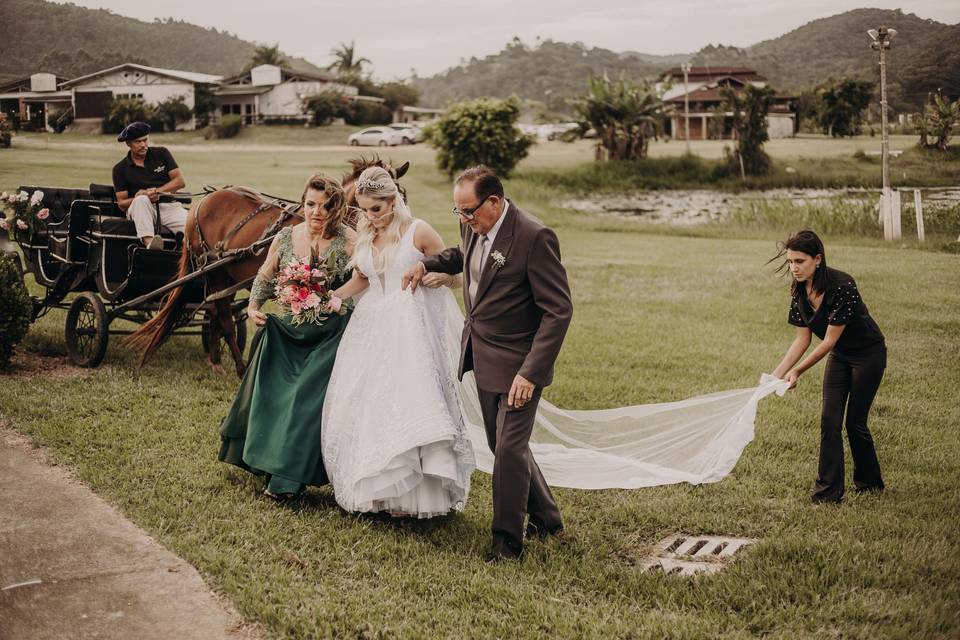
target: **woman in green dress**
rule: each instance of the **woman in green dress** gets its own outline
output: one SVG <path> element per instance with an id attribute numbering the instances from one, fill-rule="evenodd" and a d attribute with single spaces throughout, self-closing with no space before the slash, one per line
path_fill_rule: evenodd
<path id="1" fill-rule="evenodd" d="M 320 325 L 308 322 L 293 324 L 290 315 L 267 315 L 260 310 L 264 302 L 274 296 L 275 277 L 280 269 L 292 261 L 318 255 L 321 263 L 333 267 L 331 291 L 350 279 L 349 263 L 355 236 L 354 231 L 343 224 L 346 207 L 342 188 L 336 180 L 319 173 L 308 179 L 302 199 L 305 222 L 281 230 L 275 238 L 252 286 L 248 314 L 260 328 L 252 341 L 249 364 L 231 408 L 220 427 L 221 443 L 218 459 L 267 478 L 264 494 L 274 499 L 285 500 L 295 496 L 307 485 L 323 485 L 329 482 L 321 455 L 321 415 L 327 387 L 339 343 L 348 320 L 348 315 L 330 314 Z"/>

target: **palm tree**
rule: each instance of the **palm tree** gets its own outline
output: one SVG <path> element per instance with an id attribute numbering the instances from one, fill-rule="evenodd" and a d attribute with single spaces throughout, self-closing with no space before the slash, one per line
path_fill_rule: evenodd
<path id="1" fill-rule="evenodd" d="M 278 43 L 272 46 L 268 45 L 257 45 L 248 67 L 251 68 L 261 65 L 266 64 L 277 66 L 283 66 L 287 64 L 287 60 L 280 50 Z"/>
<path id="2" fill-rule="evenodd" d="M 650 138 L 658 135 L 662 126 L 664 104 L 660 93 L 649 83 L 635 84 L 624 79 L 612 81 L 606 76 L 589 78 L 589 92 L 575 104 L 582 132 L 592 128 L 597 131 L 600 142 L 607 152 L 610 159 L 619 160 L 632 160 L 645 157 Z"/>
<path id="3" fill-rule="evenodd" d="M 330 64 L 327 68 L 331 70 L 337 70 L 339 75 L 343 78 L 359 78 L 362 74 L 364 64 L 371 64 L 370 60 L 364 57 L 356 58 L 355 44 L 352 40 L 350 44 L 341 43 L 338 48 L 331 49 L 330 53 L 334 58 L 334 62 Z"/>

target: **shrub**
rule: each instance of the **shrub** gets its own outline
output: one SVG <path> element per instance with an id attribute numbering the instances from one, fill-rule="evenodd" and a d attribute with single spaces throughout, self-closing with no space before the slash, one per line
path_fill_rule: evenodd
<path id="1" fill-rule="evenodd" d="M 141 99 L 120 99 L 114 98 L 111 103 L 107 115 L 104 119 L 102 125 L 103 133 L 119 133 L 128 125 L 136 121 L 150 122 L 154 117 L 153 110 Z"/>
<path id="2" fill-rule="evenodd" d="M 15 348 L 20 342 L 29 330 L 32 314 L 32 302 L 23 282 L 17 265 L 14 258 L 7 254 L 0 254 L 0 369 L 8 368 Z"/>
<path id="3" fill-rule="evenodd" d="M 0 112 L 0 148 L 10 148 L 12 141 L 13 127 L 12 123 L 8 117 L 7 114 Z"/>
<path id="4" fill-rule="evenodd" d="M 523 134 L 516 126 L 520 107 L 515 99 L 505 100 L 482 98 L 476 100 L 458 103 L 450 107 L 443 116 L 428 126 L 424 132 L 425 137 L 437 150 L 438 167 L 452 177 L 455 173 L 472 166 L 484 163 L 505 178 L 527 154 L 534 141 L 534 137 Z"/>
<path id="5" fill-rule="evenodd" d="M 355 101 L 349 107 L 344 115 L 345 122 L 350 125 L 358 126 L 363 125 L 382 125 L 392 123 L 393 116 L 393 112 L 383 104 L 377 103 L 363 102 Z"/>
<path id="6" fill-rule="evenodd" d="M 193 113 L 187 105 L 183 96 L 174 96 L 156 104 L 153 110 L 154 116 L 162 125 L 163 131 L 175 131 L 178 124 L 188 122 L 191 118 Z"/>
<path id="7" fill-rule="evenodd" d="M 204 138 L 207 139 L 213 138 L 222 139 L 232 138 L 238 135 L 243 125 L 243 119 L 241 115 L 231 114 L 222 117 L 219 122 L 208 127 L 204 131 Z"/>
<path id="8" fill-rule="evenodd" d="M 338 92 L 330 91 L 325 91 L 307 96 L 302 101 L 302 111 L 309 116 L 312 124 L 319 126 L 329 125 L 335 118 L 346 118 L 349 112 L 348 99 Z"/>

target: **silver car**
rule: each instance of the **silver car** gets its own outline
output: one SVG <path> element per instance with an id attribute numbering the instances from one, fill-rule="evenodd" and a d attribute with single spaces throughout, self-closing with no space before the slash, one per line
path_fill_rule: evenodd
<path id="1" fill-rule="evenodd" d="M 365 129 L 352 134 L 348 138 L 348 144 L 352 146 L 395 146 L 404 144 L 404 137 L 402 133 L 393 129 L 388 126 L 379 126 Z"/>

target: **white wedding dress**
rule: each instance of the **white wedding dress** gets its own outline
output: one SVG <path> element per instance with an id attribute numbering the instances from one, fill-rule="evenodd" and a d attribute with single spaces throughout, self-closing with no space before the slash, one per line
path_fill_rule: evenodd
<path id="1" fill-rule="evenodd" d="M 376 272 L 371 248 L 359 251 L 355 264 L 369 280 L 369 288 L 357 304 L 340 343 L 325 400 L 322 418 L 322 453 L 337 501 L 346 511 L 399 513 L 424 519 L 463 509 L 476 460 L 465 428 L 454 366 L 446 329 L 452 296 L 448 288 L 401 290 L 401 275 L 424 257 L 412 242 L 417 221 L 409 225 L 382 275 Z"/>

